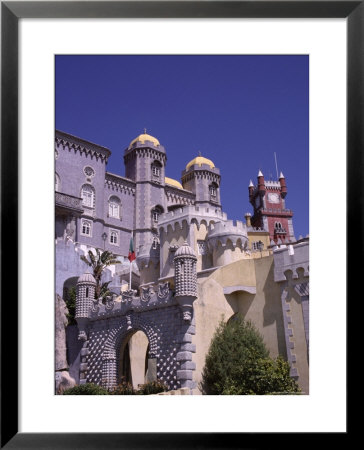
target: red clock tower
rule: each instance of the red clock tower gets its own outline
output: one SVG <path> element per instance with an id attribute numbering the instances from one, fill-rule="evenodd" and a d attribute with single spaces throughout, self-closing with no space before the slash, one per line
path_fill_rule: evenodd
<path id="1" fill-rule="evenodd" d="M 287 194 L 287 188 L 285 179 L 281 171 L 278 181 L 266 181 L 262 172 L 259 170 L 256 186 L 250 180 L 249 189 L 249 200 L 254 209 L 254 213 L 251 219 L 251 223 L 253 227 L 262 228 L 269 231 L 270 240 L 276 243 L 280 240 L 283 244 L 295 240 L 292 220 L 293 214 L 292 210 L 286 209 L 285 202 L 285 198 Z"/>

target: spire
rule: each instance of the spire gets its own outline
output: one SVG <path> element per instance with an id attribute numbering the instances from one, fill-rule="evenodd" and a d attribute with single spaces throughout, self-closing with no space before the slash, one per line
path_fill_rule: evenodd
<path id="1" fill-rule="evenodd" d="M 144 134 L 147 134 L 147 131 L 145 127 L 144 130 Z"/>
<path id="2" fill-rule="evenodd" d="M 250 180 L 249 187 L 254 187 L 252 180 Z"/>
<path id="3" fill-rule="evenodd" d="M 284 178 L 285 178 L 281 170 L 279 177 L 279 179 Z"/>
<path id="4" fill-rule="evenodd" d="M 260 169 L 257 176 L 259 177 L 264 175 L 263 174 Z"/>

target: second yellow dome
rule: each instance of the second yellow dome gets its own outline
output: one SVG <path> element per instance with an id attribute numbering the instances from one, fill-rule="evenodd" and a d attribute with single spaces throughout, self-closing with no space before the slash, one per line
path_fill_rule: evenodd
<path id="1" fill-rule="evenodd" d="M 197 165 L 201 166 L 203 164 L 209 165 L 211 169 L 215 167 L 214 163 L 210 160 L 206 158 L 201 156 L 197 156 L 197 157 L 190 161 L 186 166 L 186 171 L 193 165 Z"/>
<path id="2" fill-rule="evenodd" d="M 135 143 L 138 142 L 144 143 L 147 141 L 148 141 L 152 142 L 154 146 L 159 146 L 160 144 L 160 142 L 154 137 L 148 134 L 144 134 L 141 134 L 137 137 L 130 143 L 129 148 Z"/>

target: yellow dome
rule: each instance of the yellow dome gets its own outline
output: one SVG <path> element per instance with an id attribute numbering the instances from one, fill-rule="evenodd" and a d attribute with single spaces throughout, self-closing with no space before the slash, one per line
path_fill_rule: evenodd
<path id="1" fill-rule="evenodd" d="M 178 188 L 183 189 L 182 185 L 176 180 L 166 177 L 165 178 L 165 183 L 167 184 Z"/>
<path id="2" fill-rule="evenodd" d="M 186 171 L 193 165 L 197 164 L 197 165 L 201 166 L 202 164 L 206 164 L 210 166 L 210 168 L 214 168 L 215 167 L 214 163 L 210 160 L 201 156 L 198 156 L 192 160 L 188 163 L 186 167 Z"/>
<path id="3" fill-rule="evenodd" d="M 145 141 L 149 141 L 153 143 L 154 146 L 159 146 L 160 144 L 158 140 L 154 137 L 148 134 L 144 134 L 141 134 L 130 143 L 129 147 L 131 147 L 134 143 L 138 142 L 145 143 Z"/>

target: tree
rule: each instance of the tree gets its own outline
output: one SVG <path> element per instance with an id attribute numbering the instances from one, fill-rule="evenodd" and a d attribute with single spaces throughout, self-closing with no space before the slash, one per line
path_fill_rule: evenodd
<path id="1" fill-rule="evenodd" d="M 242 317 L 238 316 L 233 320 L 227 323 L 221 321 L 215 333 L 210 345 L 202 375 L 201 389 L 204 394 L 225 395 L 261 395 L 277 393 L 296 393 L 300 391 L 296 382 L 289 375 L 289 365 L 281 356 L 276 359 L 270 358 L 262 337 L 251 321 L 244 321 Z"/>
<path id="2" fill-rule="evenodd" d="M 76 319 L 75 321 L 76 307 L 76 289 L 75 287 L 71 287 L 68 291 L 66 296 L 65 301 L 68 311 L 67 315 L 66 316 L 68 320 L 68 325 L 73 325 L 77 324 Z"/>
<path id="3" fill-rule="evenodd" d="M 100 252 L 100 250 L 96 248 L 96 256 L 90 249 L 88 252 L 89 259 L 83 255 L 80 257 L 88 266 L 93 268 L 93 275 L 95 279 L 96 283 L 95 294 L 95 298 L 100 298 L 104 299 L 109 293 L 108 286 L 110 283 L 110 281 L 103 283 L 101 281 L 102 274 L 105 268 L 113 264 L 117 264 L 119 262 L 115 256 L 112 252 L 106 251 Z"/>

